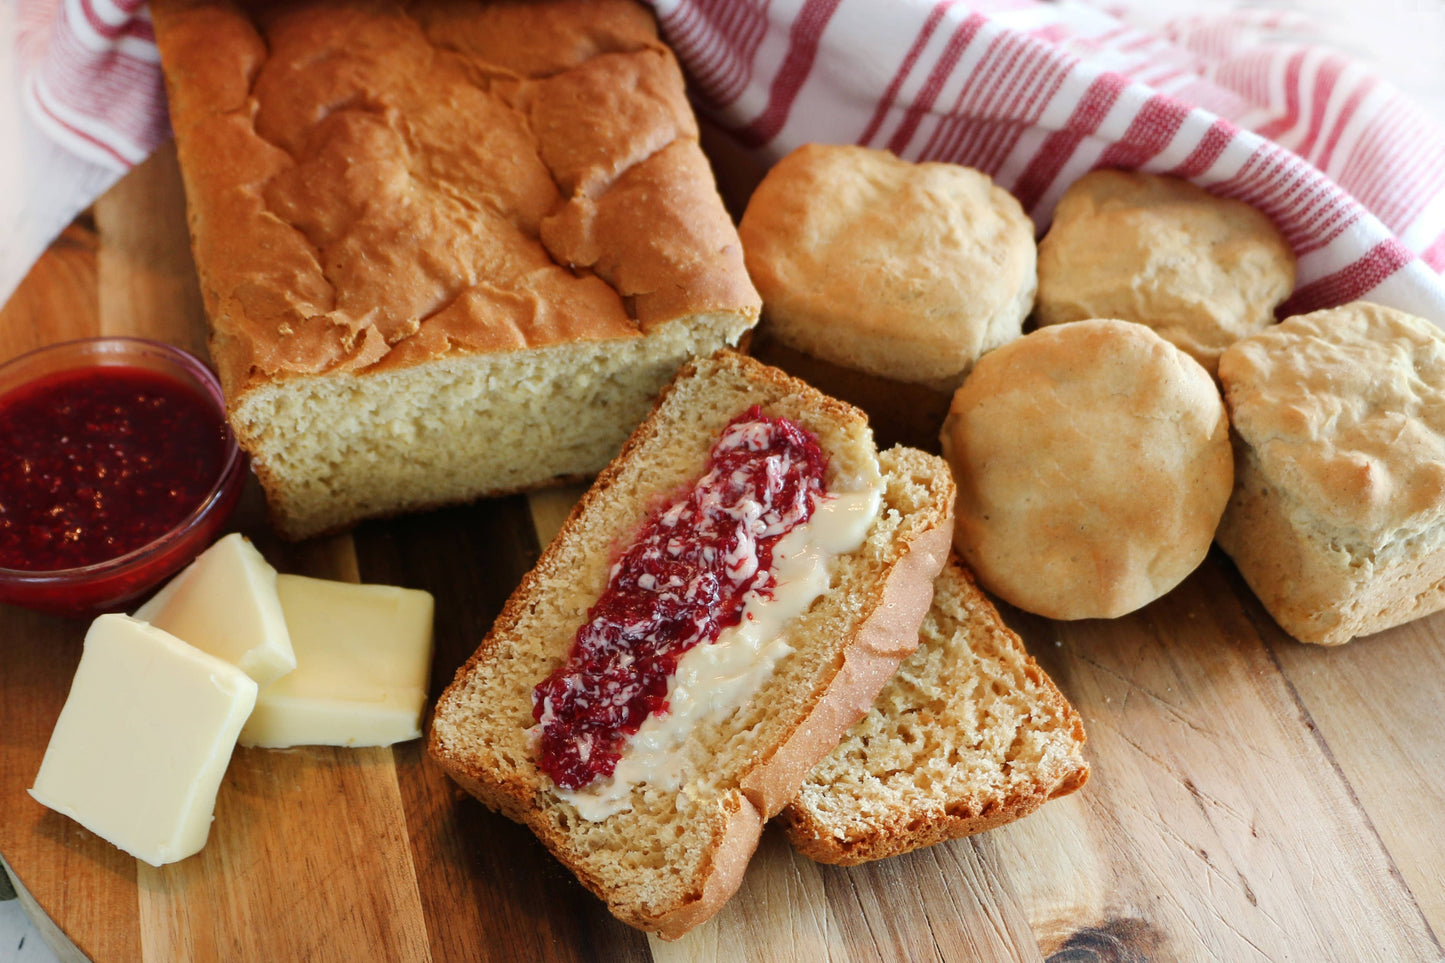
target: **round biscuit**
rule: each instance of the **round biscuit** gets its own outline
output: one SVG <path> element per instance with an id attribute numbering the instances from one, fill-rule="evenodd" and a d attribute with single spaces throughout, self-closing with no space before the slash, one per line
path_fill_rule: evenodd
<path id="1" fill-rule="evenodd" d="M 940 440 L 959 487 L 955 547 L 989 590 L 1019 608 L 1055 619 L 1116 617 L 1139 608 L 1169 591 L 1197 567 L 1206 555 L 1233 487 L 1233 460 L 1224 403 L 1212 378 L 1196 361 L 1145 326 L 1123 321 L 1094 319 L 1036 331 L 983 357 L 954 397 Z"/>
<path id="2" fill-rule="evenodd" d="M 1071 184 L 1056 208 L 1053 224 L 1039 246 L 1037 322 L 1042 326 L 1095 318 L 1117 318 L 1148 325 L 1214 373 L 1221 352 L 1235 341 L 1272 325 L 1276 307 L 1292 293 L 1295 279 L 1295 258 L 1289 246 L 1267 216 L 1241 201 L 1216 197 L 1185 180 L 1149 174 L 1099 169 Z"/>
<path id="3" fill-rule="evenodd" d="M 747 268 L 764 301 L 764 328 L 778 341 L 798 351 L 850 369 L 951 392 L 981 354 L 1019 336 L 1036 290 L 1034 227 L 1016 200 L 982 173 L 956 164 L 907 162 L 885 151 L 853 146 L 811 144 L 796 149 L 774 166 L 753 193 L 739 227 Z"/>

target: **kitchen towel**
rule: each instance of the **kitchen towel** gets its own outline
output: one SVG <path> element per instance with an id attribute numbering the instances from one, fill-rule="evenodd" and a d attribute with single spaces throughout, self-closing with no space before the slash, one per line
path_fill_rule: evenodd
<path id="1" fill-rule="evenodd" d="M 0 0 L 0 226 L 5 232 L 0 248 L 0 303 L 4 302 L 50 241 L 80 212 L 122 175 L 170 137 L 159 60 L 144 0 Z"/>
<path id="2" fill-rule="evenodd" d="M 1259 207 L 1278 224 L 1299 257 L 1298 287 L 1283 311 L 1290 313 L 1366 298 L 1445 322 L 1445 131 L 1399 90 L 1347 56 L 1308 41 L 1308 17 L 1280 9 L 1216 4 L 1148 28 L 1132 25 L 1126 12 L 1073 0 L 654 0 L 660 27 L 687 71 L 700 113 L 738 164 L 759 171 L 791 149 L 808 141 L 849 142 L 887 148 L 908 159 L 953 161 L 982 169 L 1019 198 L 1044 230 L 1060 193 L 1077 177 L 1094 167 L 1120 167 L 1172 174 Z M 0 156 L 16 169 L 5 180 L 0 216 L 17 218 L 0 258 L 0 300 L 5 299 L 50 238 L 112 181 L 166 138 L 164 96 L 147 9 L 137 0 L 4 0 L 16 4 L 9 30 L 17 105 L 0 111 Z"/>

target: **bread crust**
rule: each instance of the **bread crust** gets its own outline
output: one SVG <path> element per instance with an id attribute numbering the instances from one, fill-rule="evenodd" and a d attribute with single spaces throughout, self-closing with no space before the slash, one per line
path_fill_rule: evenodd
<path id="1" fill-rule="evenodd" d="M 231 399 L 273 379 L 411 365 L 458 352 L 521 350 L 577 340 L 638 337 L 653 325 L 712 311 L 759 309 L 732 225 L 718 197 L 684 95 L 682 73 L 647 11 L 629 0 L 473 5 L 431 0 L 365 6 L 341 0 L 250 9 L 228 0 L 159 0 L 153 11 L 188 198 L 193 245 L 212 331 L 211 352 Z"/>
<path id="2" fill-rule="evenodd" d="M 746 765 L 735 773 L 708 776 L 736 781 L 715 786 L 721 809 L 700 811 L 708 842 L 696 866 L 678 870 L 691 882 L 661 905 L 646 906 L 576 848 L 574 816 L 529 759 L 503 768 L 476 746 L 479 714 L 489 711 L 471 695 L 480 678 L 514 665 L 520 636 L 559 651 L 540 660 L 539 667 L 565 655 L 575 624 L 557 642 L 540 640 L 533 627 L 548 594 L 561 585 L 578 586 L 587 597 L 566 610 L 585 611 L 601 587 L 593 563 L 579 569 L 576 553 L 581 545 L 601 544 L 607 553 L 626 545 L 639 518 L 614 516 L 621 492 L 636 484 L 642 459 L 676 448 L 660 427 L 662 420 L 688 416 L 683 404 L 717 383 L 752 386 L 727 405 L 746 404 L 745 395 L 768 409 L 807 411 L 807 425 L 817 431 L 833 423 L 867 431 L 860 413 L 771 368 L 729 351 L 689 364 L 659 400 L 653 416 L 637 430 L 617 458 L 576 505 L 556 537 L 508 601 L 490 633 L 439 700 L 428 734 L 428 751 L 467 791 L 489 806 L 526 825 L 624 922 L 674 940 L 716 912 L 737 888 L 766 818 L 784 806 L 805 774 L 864 710 L 893 669 L 912 647 L 931 592 L 932 579 L 942 565 L 951 529 L 952 483 L 940 458 L 898 448 L 879 459 L 895 478 L 926 478 L 930 500 L 927 518 L 910 519 L 886 547 L 887 569 L 878 585 L 856 587 L 870 597 L 842 636 L 805 640 L 810 652 L 831 652 L 830 662 L 818 662 L 817 691 L 797 696 L 775 714 L 777 735 L 749 750 Z M 628 492 L 629 504 L 656 506 L 673 488 L 669 472 L 648 469 L 648 492 Z M 530 688 L 539 678 L 518 679 L 528 692 L 513 693 L 519 726 L 530 726 Z M 599 519 L 606 520 L 609 542 L 597 541 Z M 830 448 L 830 475 L 841 455 Z"/>
<path id="3" fill-rule="evenodd" d="M 759 843 L 765 819 L 745 794 L 739 794 L 731 801 L 735 804 L 722 839 L 712 857 L 712 869 L 704 874 L 704 884 L 696 899 L 682 904 L 675 909 L 654 919 L 626 920 L 635 926 L 655 932 L 662 939 L 672 941 L 680 939 L 692 929 L 713 917 L 740 887 L 748 864 Z"/>

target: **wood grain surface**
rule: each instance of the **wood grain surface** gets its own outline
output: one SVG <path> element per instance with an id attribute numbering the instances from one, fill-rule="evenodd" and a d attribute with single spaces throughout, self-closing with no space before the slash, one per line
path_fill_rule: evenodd
<path id="1" fill-rule="evenodd" d="M 210 839 L 202 854 L 158 870 L 137 862 L 26 795 L 68 688 L 86 624 L 0 607 L 0 854 L 62 958 L 97 961 L 258 960 L 854 961 L 1441 960 L 1445 916 L 1445 617 L 1438 616 L 1333 650 L 1300 645 L 1284 637 L 1217 552 L 1175 592 L 1123 620 L 1053 623 L 1005 608 L 1004 615 L 1084 716 L 1093 777 L 1085 789 L 1012 826 L 851 870 L 815 864 L 793 853 L 780 833 L 768 830 L 739 893 L 715 919 L 675 944 L 657 941 L 617 923 L 527 832 L 482 808 L 446 779 L 414 742 L 387 749 L 237 750 L 221 789 Z M 139 333 L 203 351 L 203 325 L 173 153 L 165 151 L 127 177 L 57 241 L 0 315 L 0 359 L 52 341 L 99 333 Z M 281 570 L 428 589 L 437 597 L 434 697 L 466 658 L 578 495 L 570 489 L 365 525 L 350 535 L 288 547 L 268 533 L 254 485 L 235 521 Z"/>

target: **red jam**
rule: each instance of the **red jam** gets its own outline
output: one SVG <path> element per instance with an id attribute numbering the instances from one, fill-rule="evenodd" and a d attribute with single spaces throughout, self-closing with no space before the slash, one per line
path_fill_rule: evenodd
<path id="1" fill-rule="evenodd" d="M 539 766 L 561 787 L 574 790 L 613 773 L 626 737 L 635 733 L 649 715 L 667 710 L 668 682 L 683 654 L 695 646 L 713 642 L 725 628 L 739 624 L 748 592 L 767 593 L 774 548 L 779 540 L 811 517 L 828 462 L 814 435 L 786 418 L 766 418 L 756 406 L 732 421 L 711 450 L 705 474 L 692 489 L 650 517 L 635 541 L 614 565 L 607 587 L 578 632 L 566 663 L 533 690 L 534 717 L 541 725 Z"/>
<path id="2" fill-rule="evenodd" d="M 60 570 L 100 563 L 140 548 L 184 521 L 205 499 L 219 478 L 227 452 L 224 428 L 213 407 L 195 389 L 161 373 L 138 367 L 108 365 L 58 372 L 31 383 L 0 398 L 0 567 L 30 571 Z"/>

